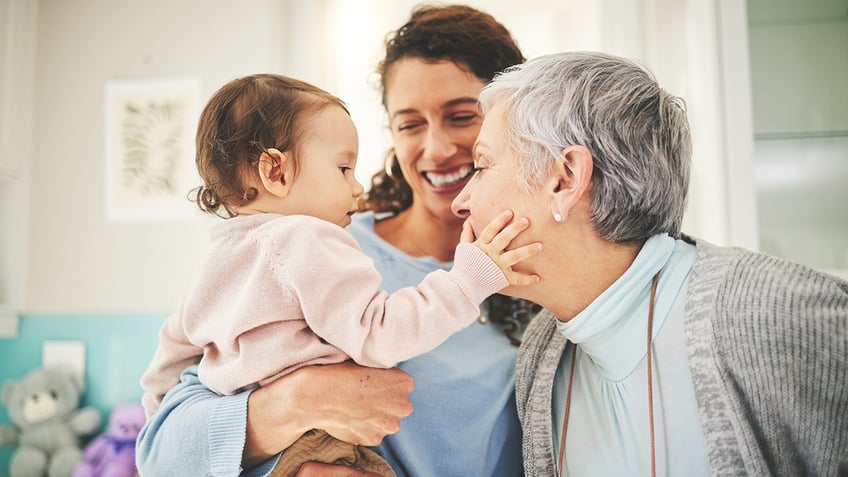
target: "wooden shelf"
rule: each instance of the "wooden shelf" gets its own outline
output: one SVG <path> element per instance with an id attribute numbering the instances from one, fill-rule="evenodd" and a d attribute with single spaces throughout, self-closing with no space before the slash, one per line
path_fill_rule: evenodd
<path id="1" fill-rule="evenodd" d="M 848 138 L 848 130 L 836 130 L 832 131 L 803 131 L 785 132 L 763 133 L 754 133 L 754 139 L 758 141 L 779 140 L 798 140 L 811 139 L 834 138 Z"/>

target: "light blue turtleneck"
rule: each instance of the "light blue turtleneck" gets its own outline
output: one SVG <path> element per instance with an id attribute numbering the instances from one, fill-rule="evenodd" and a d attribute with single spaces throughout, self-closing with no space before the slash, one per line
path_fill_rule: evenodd
<path id="1" fill-rule="evenodd" d="M 656 297 L 653 326 L 653 394 L 656 444 L 657 475 L 684 475 L 691 477 L 710 474 L 703 432 L 699 419 L 683 335 L 683 320 L 687 278 L 695 258 L 695 247 L 663 234 L 649 238 L 628 270 L 583 311 L 568 322 L 557 322 L 558 331 L 569 340 L 559 365 L 553 391 L 553 429 L 555 457 L 559 452 L 566 396 L 574 343 L 577 350 L 563 475 L 580 476 L 650 475 L 650 438 L 646 354 L 648 310 L 652 278 L 659 270 L 660 276 Z"/>

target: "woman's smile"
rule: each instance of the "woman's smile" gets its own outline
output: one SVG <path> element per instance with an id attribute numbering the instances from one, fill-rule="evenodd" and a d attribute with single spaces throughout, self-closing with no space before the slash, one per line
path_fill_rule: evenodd
<path id="1" fill-rule="evenodd" d="M 463 164 L 463 165 L 449 169 L 434 170 L 421 172 L 422 177 L 438 192 L 455 192 L 462 189 L 472 175 L 473 171 L 473 164 Z"/>

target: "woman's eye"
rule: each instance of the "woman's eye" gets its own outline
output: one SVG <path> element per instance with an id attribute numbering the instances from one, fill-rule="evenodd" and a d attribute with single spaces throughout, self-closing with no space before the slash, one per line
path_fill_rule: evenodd
<path id="1" fill-rule="evenodd" d="M 420 126 L 422 124 L 420 123 L 403 123 L 398 126 L 397 129 L 400 132 L 406 131 L 410 131 Z"/>
<path id="2" fill-rule="evenodd" d="M 458 123 L 469 123 L 477 119 L 478 115 L 471 113 L 467 113 L 465 114 L 458 114 L 451 117 L 451 120 Z"/>

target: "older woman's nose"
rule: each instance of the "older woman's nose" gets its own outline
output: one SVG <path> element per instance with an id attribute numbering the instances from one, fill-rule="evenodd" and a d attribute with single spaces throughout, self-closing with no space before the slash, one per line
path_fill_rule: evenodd
<path id="1" fill-rule="evenodd" d="M 464 219 L 470 216 L 470 207 L 468 203 L 468 199 L 470 195 L 470 183 L 467 183 L 457 196 L 451 203 L 451 211 L 457 216 Z"/>

